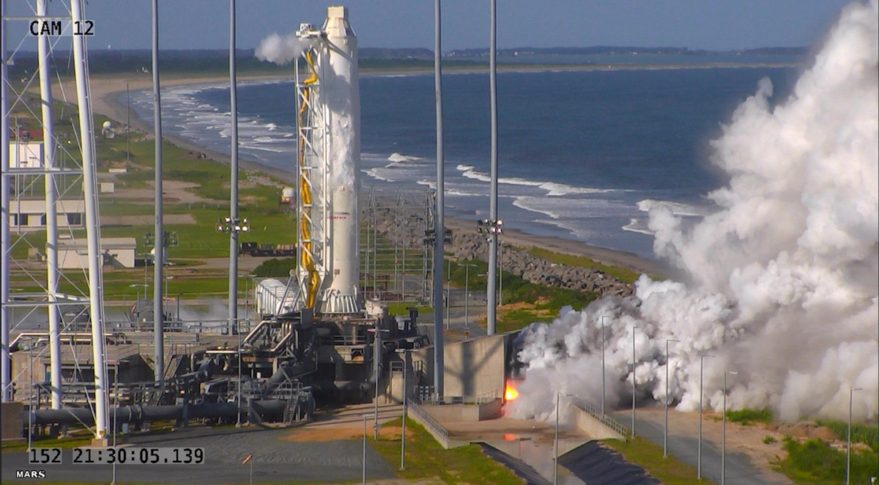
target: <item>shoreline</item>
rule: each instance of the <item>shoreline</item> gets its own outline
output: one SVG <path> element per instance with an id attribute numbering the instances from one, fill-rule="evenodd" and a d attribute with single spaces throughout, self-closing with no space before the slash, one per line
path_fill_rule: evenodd
<path id="1" fill-rule="evenodd" d="M 662 261 L 651 260 L 626 251 L 596 246 L 572 239 L 532 234 L 513 229 L 505 229 L 501 242 L 521 248 L 539 247 L 560 253 L 586 257 L 605 264 L 624 267 L 637 272 L 653 275 L 668 275 L 671 269 Z M 93 111 L 124 125 L 128 110 L 122 98 L 126 93 L 126 88 L 131 91 L 151 90 L 152 78 L 144 74 L 133 80 L 120 76 L 96 77 L 92 79 Z M 171 143 L 189 151 L 205 154 L 206 158 L 220 164 L 229 165 L 229 155 L 202 147 L 197 144 L 163 130 L 163 137 Z M 287 184 L 295 183 L 295 175 L 283 170 L 239 157 L 239 164 L 242 169 L 257 172 Z M 214 76 L 210 77 L 175 77 L 162 81 L 163 88 L 190 85 L 221 85 L 229 81 L 227 77 Z M 476 222 L 446 216 L 446 226 L 453 230 L 476 233 Z M 153 127 L 135 113 L 130 118 L 130 126 L 152 138 Z M 289 78 L 276 75 L 257 75 L 238 78 L 244 82 L 281 82 Z M 383 70 L 379 73 L 370 73 L 375 76 L 416 75 L 432 73 L 432 70 L 423 72 Z M 507 72 L 546 72 L 546 68 L 537 66 L 532 70 L 516 70 Z M 576 66 L 570 71 L 595 70 L 600 68 L 583 69 L 590 66 Z M 456 72 L 462 74 L 476 73 L 484 70 L 469 70 Z"/>

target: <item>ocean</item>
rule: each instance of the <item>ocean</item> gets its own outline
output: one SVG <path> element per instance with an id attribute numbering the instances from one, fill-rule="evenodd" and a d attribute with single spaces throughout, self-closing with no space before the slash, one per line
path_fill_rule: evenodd
<path id="1" fill-rule="evenodd" d="M 506 227 L 533 234 L 554 236 L 653 258 L 652 239 L 646 223 L 649 209 L 661 203 L 691 222 L 712 211 L 705 194 L 725 183 L 725 177 L 711 167 L 711 140 L 718 137 L 738 104 L 755 92 L 759 79 L 769 77 L 776 86 L 774 100 L 786 98 L 798 71 L 793 68 L 763 67 L 713 68 L 506 73 L 498 74 L 499 136 L 499 214 Z M 361 187 L 379 190 L 410 190 L 432 186 L 435 179 L 435 155 L 433 75 L 364 76 L 361 78 L 362 128 Z M 488 217 L 489 103 L 487 74 L 449 74 L 444 77 L 444 105 L 447 215 L 474 221 Z M 295 165 L 294 90 L 291 79 L 285 82 L 240 83 L 238 100 L 240 157 L 293 173 Z M 163 88 L 163 130 L 215 151 L 229 154 L 229 95 L 226 86 L 189 86 Z M 144 119 L 151 120 L 151 93 L 143 92 L 132 95 L 133 109 Z"/>

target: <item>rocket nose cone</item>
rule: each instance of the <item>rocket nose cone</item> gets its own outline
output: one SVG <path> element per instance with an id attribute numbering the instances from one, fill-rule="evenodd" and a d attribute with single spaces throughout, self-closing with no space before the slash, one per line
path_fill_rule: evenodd
<path id="1" fill-rule="evenodd" d="M 329 38 L 356 38 L 356 34 L 351 27 L 348 21 L 348 11 L 347 7 L 341 6 L 329 6 L 327 12 L 327 17 L 323 29 Z"/>
<path id="2" fill-rule="evenodd" d="M 343 6 L 329 6 L 327 12 L 327 19 L 340 19 L 348 21 L 348 14 L 347 7 Z"/>

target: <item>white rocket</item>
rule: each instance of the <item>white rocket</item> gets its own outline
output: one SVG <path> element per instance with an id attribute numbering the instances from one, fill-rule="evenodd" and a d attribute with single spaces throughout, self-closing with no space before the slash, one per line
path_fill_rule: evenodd
<path id="1" fill-rule="evenodd" d="M 347 19 L 347 8 L 340 6 L 328 7 L 327 18 L 320 33 L 300 29 L 300 38 L 319 36 L 320 40 L 313 44 L 316 57 L 313 61 L 317 82 L 310 99 L 316 118 L 310 133 L 300 132 L 300 136 L 307 136 L 309 140 L 310 178 L 314 195 L 310 210 L 315 263 L 321 277 L 316 306 L 319 313 L 348 314 L 360 312 L 363 308 L 362 297 L 357 288 L 359 277 L 359 212 L 358 205 L 360 154 L 360 112 L 357 38 Z M 307 278 L 307 272 L 300 257 L 300 274 Z"/>

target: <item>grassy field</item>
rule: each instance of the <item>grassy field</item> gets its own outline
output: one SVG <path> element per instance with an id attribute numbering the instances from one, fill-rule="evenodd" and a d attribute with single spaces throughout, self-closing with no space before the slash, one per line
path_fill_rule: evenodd
<path id="1" fill-rule="evenodd" d="M 730 410 L 726 412 L 726 417 L 728 421 L 747 425 L 753 423 L 759 423 L 770 424 L 773 420 L 773 413 L 768 409 L 758 409 L 744 408 L 739 410 Z"/>
<path id="2" fill-rule="evenodd" d="M 625 459 L 642 467 L 649 473 L 666 485 L 683 485 L 696 483 L 707 483 L 707 479 L 702 482 L 697 481 L 697 472 L 696 468 L 686 464 L 671 456 L 663 459 L 662 448 L 641 437 L 637 437 L 626 442 L 617 440 L 604 440 L 604 444 L 620 453 Z"/>
<path id="3" fill-rule="evenodd" d="M 501 291 L 499 300 L 503 303 L 498 314 L 497 331 L 501 333 L 521 329 L 535 322 L 544 322 L 553 320 L 565 305 L 580 310 L 598 297 L 595 293 L 556 288 L 531 283 L 508 272 L 501 272 L 502 284 L 498 286 Z M 477 260 L 451 261 L 451 285 L 457 287 L 464 287 L 468 279 L 470 288 L 485 288 L 486 282 L 487 263 Z"/>
<path id="4" fill-rule="evenodd" d="M 406 454 L 406 466 L 404 471 L 397 471 L 398 477 L 410 480 L 424 480 L 437 479 L 443 483 L 456 484 L 471 484 L 475 483 L 520 485 L 523 481 L 505 467 L 485 455 L 480 447 L 473 444 L 447 450 L 443 449 L 423 427 L 409 419 L 406 424 L 407 429 Z M 399 468 L 400 460 L 400 439 L 389 440 L 383 439 L 378 441 L 370 441 L 372 446 L 395 470 Z M 395 429 L 397 437 L 401 435 L 401 419 L 383 425 L 383 429 Z"/>
<path id="5" fill-rule="evenodd" d="M 581 267 L 603 272 L 625 283 L 634 283 L 640 275 L 639 273 L 625 268 L 615 266 L 607 265 L 584 256 L 580 256 L 554 252 L 541 248 L 533 247 L 528 250 L 533 255 L 539 257 L 553 263 L 574 267 Z"/>
<path id="6" fill-rule="evenodd" d="M 813 439 L 801 442 L 788 438 L 785 442 L 785 448 L 788 453 L 787 457 L 779 464 L 780 470 L 795 482 L 805 484 L 840 484 L 845 483 L 846 456 L 845 451 L 834 448 L 830 444 L 819 439 Z M 851 462 L 851 483 L 859 484 L 868 483 L 870 477 L 879 476 L 879 457 L 874 450 L 857 450 L 852 453 Z"/>

